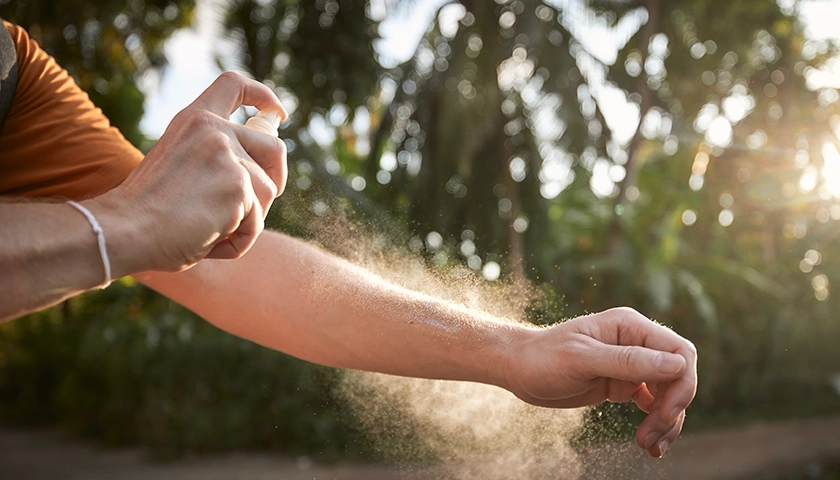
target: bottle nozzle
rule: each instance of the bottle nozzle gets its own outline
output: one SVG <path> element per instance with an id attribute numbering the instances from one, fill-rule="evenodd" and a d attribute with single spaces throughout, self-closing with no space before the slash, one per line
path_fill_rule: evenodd
<path id="1" fill-rule="evenodd" d="M 264 110 L 259 112 L 255 116 L 250 118 L 246 121 L 245 126 L 262 132 L 270 135 L 277 136 L 282 117 L 280 112 L 273 110 Z"/>

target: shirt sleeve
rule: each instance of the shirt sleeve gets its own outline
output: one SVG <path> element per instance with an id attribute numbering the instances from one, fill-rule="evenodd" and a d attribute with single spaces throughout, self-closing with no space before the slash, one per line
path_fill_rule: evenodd
<path id="1" fill-rule="evenodd" d="M 60 197 L 70 199 L 90 198 L 108 191 L 121 183 L 143 158 L 143 154 L 127 141 L 90 99 L 65 70 L 18 26 L 4 22 L 15 44 L 18 60 L 18 81 L 8 116 L 0 133 L 0 195 L 23 197 Z"/>

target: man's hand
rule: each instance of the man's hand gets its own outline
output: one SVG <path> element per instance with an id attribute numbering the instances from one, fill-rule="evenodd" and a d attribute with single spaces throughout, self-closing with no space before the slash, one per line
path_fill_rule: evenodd
<path id="1" fill-rule="evenodd" d="M 634 310 L 627 308 L 617 308 L 577 318 L 548 328 L 530 332 L 522 341 L 514 345 L 513 359 L 507 375 L 507 387 L 522 400 L 539 406 L 567 408 L 598 404 L 605 401 L 618 402 L 634 401 L 648 416 L 637 429 L 636 442 L 653 456 L 661 457 L 681 431 L 686 410 L 697 390 L 696 349 L 692 344 L 669 329 L 651 321 Z"/>
<path id="2" fill-rule="evenodd" d="M 240 257 L 249 250 L 263 229 L 265 216 L 273 200 L 283 191 L 287 177 L 285 145 L 280 139 L 230 122 L 228 117 L 243 104 L 261 109 L 278 111 L 285 120 L 287 114 L 274 93 L 263 84 L 234 73 L 224 73 L 192 103 L 175 117 L 158 142 L 140 164 L 118 188 L 85 203 L 103 224 L 106 234 L 120 230 L 107 227 L 106 222 L 136 222 L 138 238 L 134 239 L 132 252 L 113 252 L 119 262 L 115 277 L 145 270 L 176 271 L 187 269 L 203 258 L 231 259 Z"/>
<path id="3" fill-rule="evenodd" d="M 637 429 L 637 442 L 653 456 L 661 456 L 681 430 L 687 408 L 697 391 L 695 346 L 672 331 L 627 308 L 614 309 L 544 328 L 508 321 L 394 285 L 309 243 L 273 231 L 261 235 L 250 254 L 235 262 L 200 262 L 197 267 L 178 274 L 150 272 L 137 276 L 142 282 L 190 309 L 219 328 L 262 345 L 322 365 L 414 377 L 481 382 L 506 388 L 528 403 L 547 407 L 570 408 L 602 403 L 634 400 L 649 415 Z M 280 275 L 276 272 L 296 272 L 292 275 Z"/>

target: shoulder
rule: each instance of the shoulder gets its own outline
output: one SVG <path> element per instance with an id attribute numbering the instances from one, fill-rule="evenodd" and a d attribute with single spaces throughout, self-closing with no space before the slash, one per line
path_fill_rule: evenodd
<path id="1" fill-rule="evenodd" d="M 118 185 L 142 159 L 143 155 L 123 137 L 68 73 L 19 26 L 3 21 L 11 36 L 17 53 L 18 67 L 18 79 L 9 114 L 0 133 L 0 148 L 4 153 L 0 167 L 0 195 L 33 196 L 58 196 L 70 198 L 82 198 L 96 196 Z"/>

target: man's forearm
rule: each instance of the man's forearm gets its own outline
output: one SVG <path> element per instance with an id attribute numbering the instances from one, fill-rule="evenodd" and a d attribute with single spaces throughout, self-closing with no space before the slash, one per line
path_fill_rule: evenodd
<path id="1" fill-rule="evenodd" d="M 277 233 L 264 232 L 246 256 L 234 261 L 202 261 L 192 269 L 178 274 L 150 273 L 136 275 L 139 280 L 184 305 L 226 331 L 294 356 L 325 365 L 408 376 L 480 382 L 502 386 L 526 402 L 545 407 L 571 408 L 611 401 L 633 401 L 649 414 L 637 430 L 637 443 L 654 456 L 661 456 L 681 431 L 686 409 L 696 393 L 696 351 L 691 343 L 629 308 L 617 308 L 541 328 L 506 321 L 398 287 L 309 244 Z"/>
<path id="2" fill-rule="evenodd" d="M 236 261 L 203 261 L 191 270 L 177 274 L 151 273 L 137 275 L 139 280 L 184 305 L 226 331 L 300 358 L 326 365 L 410 376 L 474 381 L 502 385 L 511 342 L 527 326 L 499 320 L 428 296 L 403 289 L 302 241 L 274 232 L 264 232 L 248 254 Z"/>
<path id="3" fill-rule="evenodd" d="M 0 321 L 8 320 L 49 306 L 103 283 L 104 273 L 95 235 L 90 224 L 79 211 L 64 203 L 0 202 L 0 293 Z M 105 209 L 96 201 L 83 202 L 98 218 L 105 231 L 106 242 L 115 277 L 129 273 L 130 269 L 125 262 L 128 253 L 123 248 L 123 239 L 131 236 L 126 230 L 131 226 Z"/>

